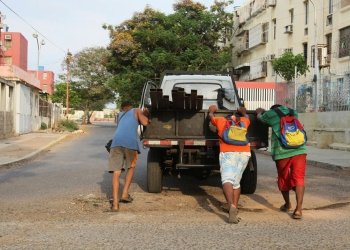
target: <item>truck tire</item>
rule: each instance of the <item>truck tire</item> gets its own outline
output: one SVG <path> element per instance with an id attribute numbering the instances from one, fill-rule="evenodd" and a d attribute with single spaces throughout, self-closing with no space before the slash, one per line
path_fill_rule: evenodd
<path id="1" fill-rule="evenodd" d="M 147 164 L 147 189 L 149 193 L 160 193 L 162 190 L 162 176 L 163 178 L 162 170 L 160 164 L 160 150 L 158 149 L 150 149 L 148 153 Z"/>
<path id="2" fill-rule="evenodd" d="M 244 194 L 252 194 L 255 192 L 257 184 L 257 164 L 256 155 L 254 151 L 251 151 L 251 157 L 245 170 L 243 173 L 242 178 L 240 183 L 241 187 L 241 193 Z"/>

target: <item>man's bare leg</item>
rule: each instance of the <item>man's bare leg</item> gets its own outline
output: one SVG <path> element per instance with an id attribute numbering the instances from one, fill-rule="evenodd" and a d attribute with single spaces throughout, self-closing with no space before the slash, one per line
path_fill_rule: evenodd
<path id="1" fill-rule="evenodd" d="M 125 177 L 125 181 L 123 190 L 122 195 L 122 197 L 127 198 L 129 194 L 129 192 L 128 191 L 130 186 L 133 179 L 134 173 L 134 169 L 136 168 L 132 167 L 128 169 Z"/>
<path id="2" fill-rule="evenodd" d="M 119 192 L 120 180 L 120 176 L 122 171 L 120 170 L 113 172 L 112 181 L 112 189 L 113 201 L 112 210 L 118 210 L 119 208 Z"/>
<path id="3" fill-rule="evenodd" d="M 232 184 L 228 182 L 227 182 L 223 184 L 223 187 L 222 185 L 224 195 L 229 206 L 228 208 L 229 210 L 231 206 L 234 205 L 234 193 Z"/>
<path id="4" fill-rule="evenodd" d="M 233 187 L 231 183 L 224 183 L 223 186 L 223 192 L 228 203 L 229 215 L 229 221 L 227 222 L 237 224 L 239 221 L 237 215 L 238 210 L 237 210 L 240 193 L 241 189 L 240 188 L 236 189 L 233 189 Z"/>
<path id="5" fill-rule="evenodd" d="M 292 208 L 289 195 L 289 191 L 281 191 L 284 201 L 285 201 L 286 209 L 292 209 Z"/>
<path id="6" fill-rule="evenodd" d="M 295 210 L 295 214 L 297 215 L 301 215 L 303 199 L 305 190 L 305 187 L 303 186 L 297 186 L 295 187 L 296 199 L 297 205 Z"/>

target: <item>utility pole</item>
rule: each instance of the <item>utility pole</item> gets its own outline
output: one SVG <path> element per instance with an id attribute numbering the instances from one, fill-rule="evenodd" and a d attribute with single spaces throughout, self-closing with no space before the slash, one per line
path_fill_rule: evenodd
<path id="1" fill-rule="evenodd" d="M 69 89 L 70 73 L 70 63 L 72 60 L 72 53 L 69 52 L 69 49 L 68 49 L 66 61 L 67 66 L 66 83 L 66 113 L 67 119 L 68 121 L 69 107 Z"/>
<path id="2" fill-rule="evenodd" d="M 315 102 L 314 106 L 315 112 L 318 112 L 319 107 L 318 106 L 318 88 L 319 74 L 319 70 L 318 51 L 317 30 L 317 18 L 316 7 L 314 4 L 313 0 L 310 0 L 314 8 L 314 49 L 314 72 L 315 90 Z"/>

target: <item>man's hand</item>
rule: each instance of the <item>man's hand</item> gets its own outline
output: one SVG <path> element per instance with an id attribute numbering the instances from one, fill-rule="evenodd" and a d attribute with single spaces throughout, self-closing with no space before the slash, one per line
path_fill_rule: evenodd
<path id="1" fill-rule="evenodd" d="M 217 111 L 218 110 L 216 105 L 211 105 L 208 110 L 209 110 L 209 113 L 213 113 Z"/>
<path id="2" fill-rule="evenodd" d="M 239 107 L 237 110 L 237 112 L 244 116 L 246 113 L 246 108 L 244 107 Z"/>
<path id="3" fill-rule="evenodd" d="M 149 113 L 149 112 L 148 108 L 144 108 L 143 111 L 143 115 L 147 117 L 148 117 Z"/>
<path id="4" fill-rule="evenodd" d="M 257 108 L 256 111 L 256 113 L 261 115 L 262 114 L 266 111 L 262 108 Z"/>

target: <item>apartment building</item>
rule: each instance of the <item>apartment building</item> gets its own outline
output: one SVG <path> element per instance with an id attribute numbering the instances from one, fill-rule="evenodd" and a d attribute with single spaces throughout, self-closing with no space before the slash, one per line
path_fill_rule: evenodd
<path id="1" fill-rule="evenodd" d="M 45 70 L 43 69 L 40 69 L 36 70 L 28 70 L 29 73 L 40 80 L 40 86 L 42 90 L 42 93 L 46 93 L 50 95 L 53 93 L 54 89 L 54 72 Z"/>
<path id="2" fill-rule="evenodd" d="M 290 85 L 289 99 L 299 98 L 298 102 L 303 99 L 303 108 L 311 109 L 313 105 L 323 111 L 334 110 L 350 110 L 350 0 L 248 0 L 242 5 L 236 8 L 236 19 L 231 38 L 227 41 L 235 45 L 233 59 L 234 69 L 238 77 L 238 81 L 273 82 L 284 82 L 273 70 L 272 61 L 287 52 L 291 52 L 295 55 L 302 54 L 311 70 L 304 76 L 298 78 L 296 86 Z M 314 61 L 316 53 L 318 61 Z"/>

